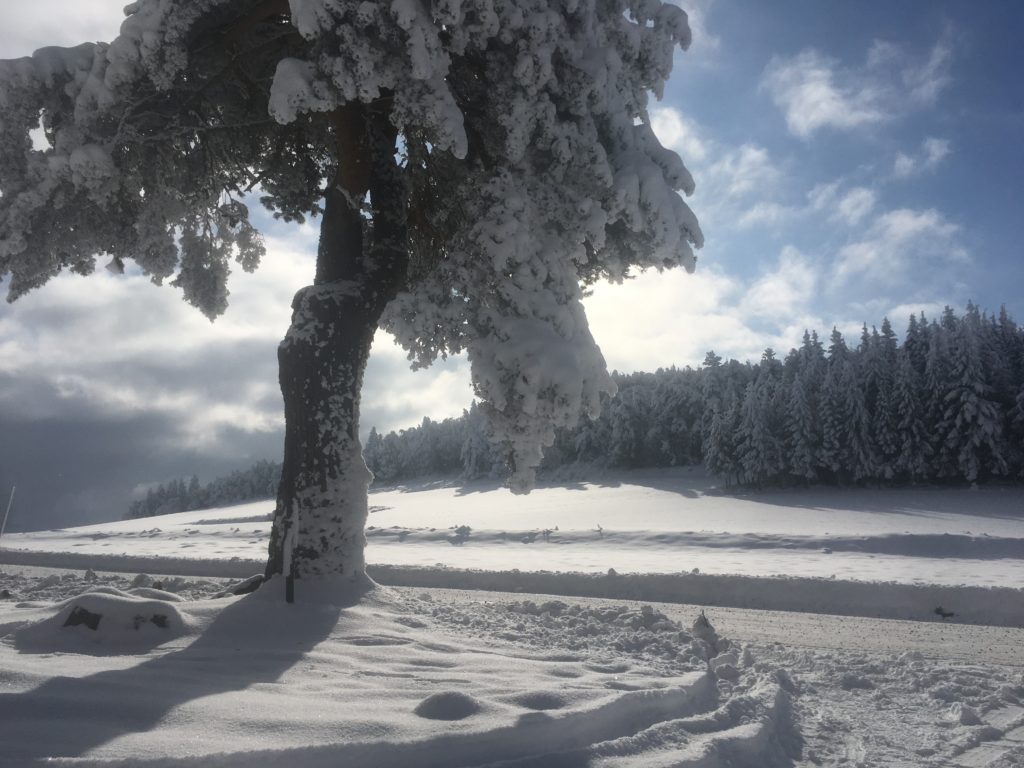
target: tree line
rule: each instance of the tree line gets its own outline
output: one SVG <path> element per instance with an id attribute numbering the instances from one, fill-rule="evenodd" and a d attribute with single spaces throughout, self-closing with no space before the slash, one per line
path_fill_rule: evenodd
<path id="1" fill-rule="evenodd" d="M 215 479 L 203 485 L 195 474 L 187 482 L 182 477 L 149 489 L 144 497 L 134 501 L 130 505 L 126 519 L 131 519 L 222 506 L 275 497 L 280 480 L 282 465 L 278 462 L 260 460 L 247 469 L 235 471 L 226 476 Z"/>
<path id="2" fill-rule="evenodd" d="M 974 482 L 996 477 L 1024 478 L 1024 332 L 1004 309 L 992 316 L 969 304 L 961 317 L 948 306 L 937 319 L 911 315 L 902 344 L 887 318 L 877 327 L 863 326 L 859 342 L 851 347 L 835 328 L 826 347 L 816 332 L 805 332 L 802 344 L 781 359 L 769 348 L 756 363 L 722 359 L 711 350 L 698 369 L 660 369 L 654 373 L 612 374 L 619 393 L 606 401 L 600 417 L 557 432 L 555 442 L 545 453 L 542 471 L 576 463 L 625 468 L 677 466 L 702 462 L 727 485 L 862 484 L 867 483 Z M 489 441 L 484 416 L 473 406 L 461 416 L 383 435 L 372 429 L 363 453 L 378 482 L 389 483 L 415 477 L 458 474 L 467 479 L 504 475 L 507 456 Z"/>
<path id="3" fill-rule="evenodd" d="M 826 347 L 816 332 L 805 332 L 802 343 L 781 359 L 767 348 L 759 361 L 743 363 L 708 352 L 701 366 L 612 375 L 619 393 L 605 401 L 600 417 L 556 432 L 554 444 L 546 450 L 541 471 L 574 465 L 622 468 L 662 467 L 703 464 L 725 484 L 752 486 L 815 484 L 898 484 L 922 482 L 975 482 L 999 477 L 1024 478 L 1024 331 L 1004 309 L 991 316 L 970 303 L 961 317 L 948 306 L 937 320 L 911 315 L 902 344 L 886 318 L 878 328 L 863 326 L 858 344 L 851 346 L 835 328 Z M 508 454 L 491 440 L 483 411 L 474 403 L 462 415 L 383 434 L 371 428 L 363 453 L 377 484 L 385 485 L 420 477 L 502 478 L 508 474 Z M 265 461 L 202 486 L 195 477 L 159 486 L 131 505 L 130 518 L 236 503 L 275 496 L 281 464 Z"/>

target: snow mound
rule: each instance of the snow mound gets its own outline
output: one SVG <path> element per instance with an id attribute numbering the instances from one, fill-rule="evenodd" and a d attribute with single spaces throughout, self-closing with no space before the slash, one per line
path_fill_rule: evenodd
<path id="1" fill-rule="evenodd" d="M 100 587 L 58 604 L 55 614 L 13 632 L 15 647 L 21 652 L 40 653 L 60 651 L 99 654 L 134 653 L 160 645 L 183 635 L 187 629 L 186 621 L 173 602 L 134 594 L 109 587 Z M 139 590 L 153 592 L 158 590 Z"/>
<path id="2" fill-rule="evenodd" d="M 480 711 L 480 703 L 472 697 L 460 692 L 441 692 L 430 696 L 425 699 L 415 708 L 414 713 L 419 716 L 428 719 L 454 721 L 464 719 L 473 715 Z"/>

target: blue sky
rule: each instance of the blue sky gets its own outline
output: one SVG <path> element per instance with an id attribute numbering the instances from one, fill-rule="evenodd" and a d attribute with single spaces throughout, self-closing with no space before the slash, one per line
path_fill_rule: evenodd
<path id="1" fill-rule="evenodd" d="M 626 371 L 699 364 L 708 348 L 728 357 L 756 358 L 767 345 L 784 354 L 808 327 L 827 335 L 835 324 L 854 342 L 862 322 L 877 323 L 887 314 L 900 334 L 911 311 L 936 316 L 945 303 L 961 309 L 968 299 L 993 312 L 1002 304 L 1024 321 L 1021 182 L 1024 172 L 1023 9 L 1013 2 L 891 2 L 686 0 L 695 39 L 651 115 L 662 141 L 678 150 L 695 177 L 698 189 L 690 201 L 708 237 L 695 274 L 647 274 L 620 286 L 598 285 L 586 306 L 593 330 L 611 368 Z M 132 494 L 152 484 L 195 472 L 205 479 L 280 453 L 282 416 L 276 381 L 276 346 L 288 322 L 290 296 L 311 278 L 317 232 L 311 227 L 283 227 L 261 216 L 268 239 L 268 258 L 256 275 L 233 274 L 229 313 L 212 325 L 183 303 L 174 288 L 158 288 L 136 275 L 63 276 L 13 305 L 0 306 L 0 491 L 17 481 L 23 502 L 11 520 L 15 529 L 118 517 Z M 413 374 L 400 350 L 381 334 L 366 378 L 362 428 L 395 429 L 461 412 L 471 401 L 467 365 L 459 359 Z M 116 32 L 124 0 L 37 0 L 2 10 L 0 57 L 24 56 L 41 45 L 108 39 Z"/>
<path id="2" fill-rule="evenodd" d="M 692 205 L 702 217 L 708 239 L 704 262 L 740 280 L 761 273 L 786 245 L 798 249 L 810 261 L 818 279 L 818 300 L 811 304 L 824 319 L 874 321 L 904 304 L 964 303 L 968 298 L 995 310 L 1003 302 L 1019 317 L 1024 306 L 1014 286 L 1020 286 L 1020 182 L 1024 164 L 1024 87 L 1021 83 L 1024 10 L 1011 3 L 873 2 L 719 2 L 698 4 L 696 29 L 707 32 L 680 60 L 663 102 L 688 119 L 700 138 L 711 143 L 706 161 L 687 159 L 699 185 Z M 747 146 L 761 180 L 748 194 L 723 201 L 722 157 Z M 892 317 L 900 328 L 906 317 Z"/>

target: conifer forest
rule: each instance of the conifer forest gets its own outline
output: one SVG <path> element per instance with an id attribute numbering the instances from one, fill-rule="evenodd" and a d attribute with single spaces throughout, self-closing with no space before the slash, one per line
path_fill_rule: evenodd
<path id="1" fill-rule="evenodd" d="M 698 369 L 660 369 L 653 373 L 613 374 L 619 393 L 606 401 L 599 418 L 559 432 L 541 467 L 551 469 L 575 463 L 631 468 L 703 464 L 726 485 L 755 487 L 808 484 L 968 483 L 1024 475 L 1024 332 L 1004 310 L 992 316 L 970 303 L 961 316 L 948 306 L 937 320 L 911 315 L 902 342 L 887 318 L 877 328 L 864 325 L 859 340 L 852 345 L 835 329 L 826 342 L 815 332 L 805 332 L 802 344 L 783 357 L 767 348 L 757 363 L 723 359 L 711 351 Z M 505 458 L 487 440 L 484 421 L 472 406 L 463 416 L 384 435 L 371 431 L 364 453 L 378 483 L 451 472 L 470 478 L 502 475 Z"/>
<path id="2" fill-rule="evenodd" d="M 870 484 L 975 483 L 997 478 L 1024 479 L 1024 330 L 1003 310 L 993 316 L 970 304 L 961 316 L 948 306 L 937 320 L 911 315 L 901 342 L 887 318 L 878 327 L 865 325 L 855 345 L 834 328 L 826 344 L 817 332 L 806 332 L 801 345 L 782 357 L 767 348 L 757 363 L 726 360 L 709 350 L 701 366 L 612 375 L 619 392 L 605 399 L 600 417 L 556 432 L 555 444 L 546 450 L 541 471 L 572 467 L 646 468 L 703 464 L 723 485 L 746 487 Z M 488 438 L 486 418 L 475 403 L 460 416 L 437 421 L 425 418 L 419 426 L 383 434 L 371 428 L 363 454 L 378 486 L 427 477 L 502 478 L 508 474 L 508 456 Z M 264 461 L 203 485 L 195 476 L 158 485 L 132 504 L 128 517 L 143 517 L 271 497 L 280 475 L 280 463 Z"/>

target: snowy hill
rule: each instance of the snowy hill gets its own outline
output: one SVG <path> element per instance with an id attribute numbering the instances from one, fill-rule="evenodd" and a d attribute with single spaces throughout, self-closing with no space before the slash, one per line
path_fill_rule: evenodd
<path id="1" fill-rule="evenodd" d="M 372 492 L 367 557 L 381 583 L 549 592 L 560 594 L 684 601 L 705 604 L 937 621 L 934 608 L 945 605 L 961 622 L 1024 626 L 1024 488 L 1013 486 L 966 488 L 776 490 L 740 495 L 722 494 L 702 472 L 690 468 L 620 473 L 597 482 L 539 488 L 526 497 L 514 496 L 492 483 L 453 487 L 430 483 Z M 201 575 L 244 577 L 263 569 L 273 501 L 51 531 L 7 535 L 0 546 L 0 562 Z"/>
<path id="2" fill-rule="evenodd" d="M 242 598 L 223 593 L 229 583 L 258 569 L 269 527 L 267 503 L 7 537 L 0 551 L 0 765 L 350 766 L 685 766 L 751 768 L 824 765 L 1024 766 L 1024 635 L 1019 570 L 1024 526 L 1020 490 L 780 492 L 731 497 L 715 494 L 698 475 L 678 471 L 634 475 L 571 489 L 543 488 L 525 500 L 490 488 L 395 489 L 373 493 L 369 556 L 377 580 L 397 585 L 317 602 L 300 588 L 298 603 L 286 605 L 276 584 Z M 803 611 L 797 613 L 720 607 L 752 603 Z M 922 619 L 918 621 L 832 616 L 836 606 L 847 613 Z M 848 558 L 843 578 L 814 577 L 840 566 Z M 484 586 L 506 592 L 475 592 L 441 588 Z"/>

